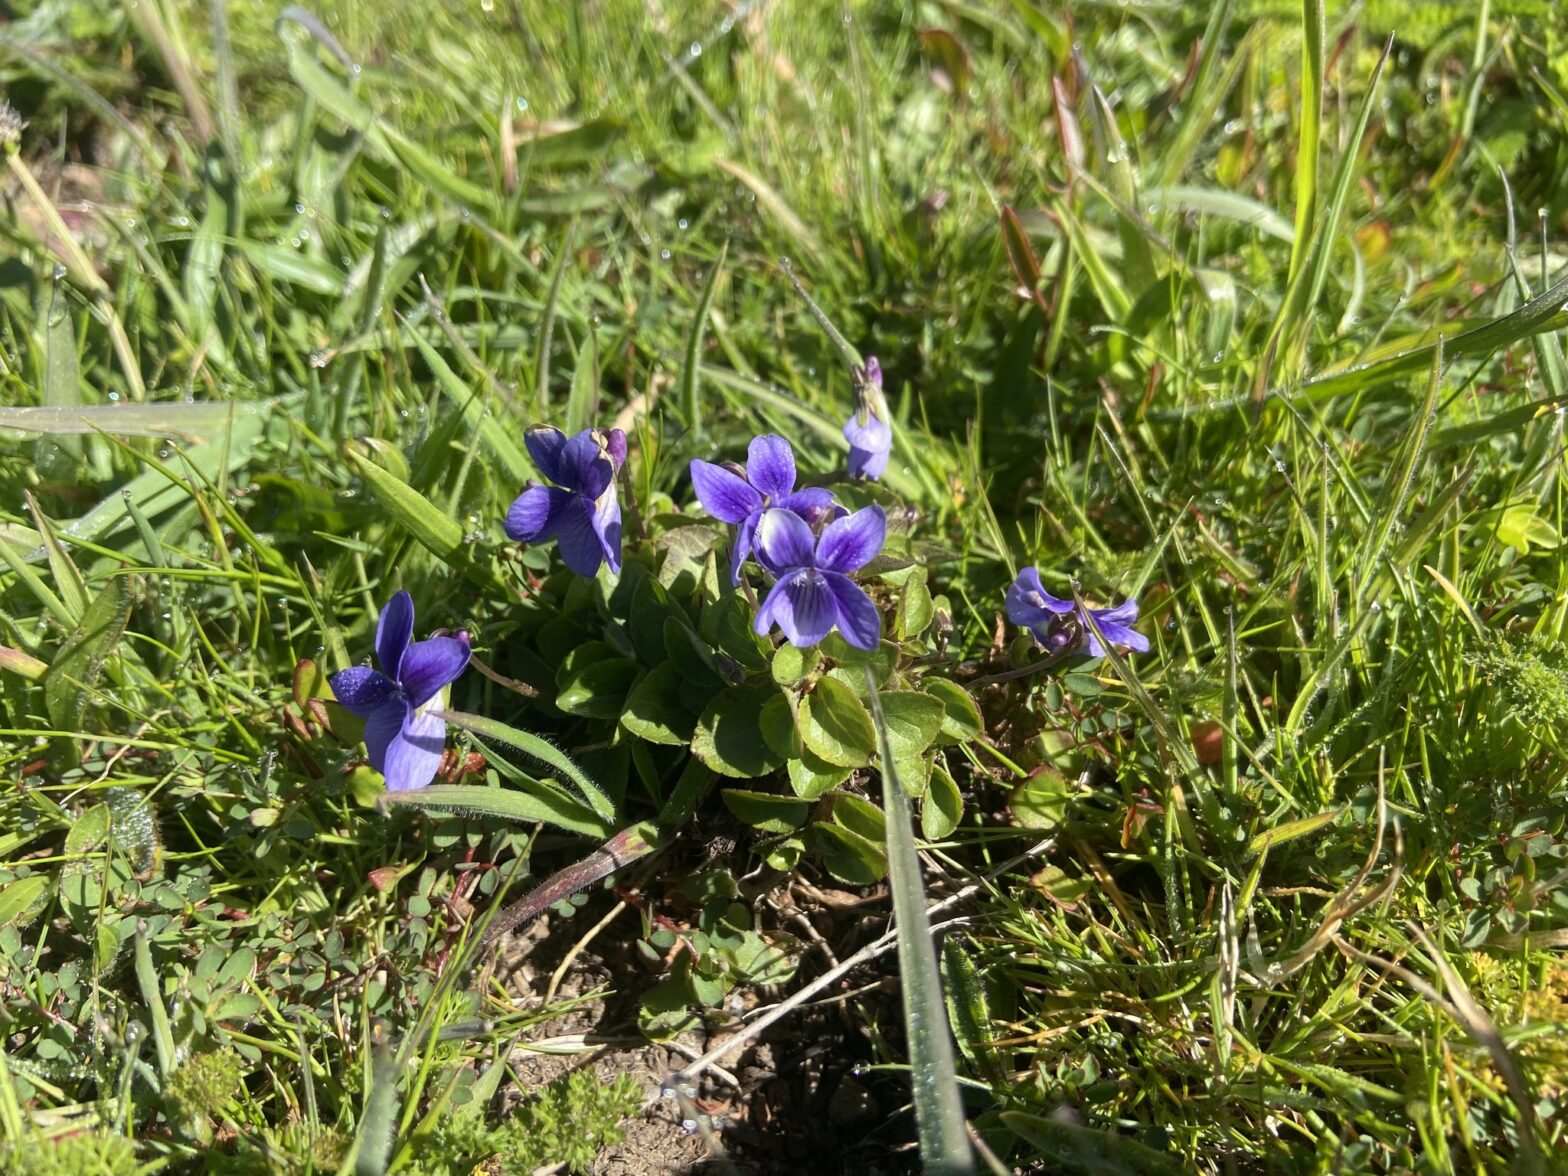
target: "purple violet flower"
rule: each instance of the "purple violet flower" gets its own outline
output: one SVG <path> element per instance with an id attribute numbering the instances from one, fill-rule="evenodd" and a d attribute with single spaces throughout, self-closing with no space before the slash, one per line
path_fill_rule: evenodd
<path id="1" fill-rule="evenodd" d="M 626 437 L 621 430 L 586 429 L 570 438 L 552 426 L 537 426 L 526 431 L 525 444 L 536 466 L 555 486 L 528 485 L 507 511 L 504 527 L 509 538 L 525 542 L 557 541 L 563 560 L 572 571 L 587 577 L 595 576 L 602 560 L 616 574 L 621 568 L 621 514 L 614 480 L 626 457 Z"/>
<path id="2" fill-rule="evenodd" d="M 875 357 L 868 357 L 864 367 L 855 367 L 853 371 L 856 403 L 855 411 L 844 425 L 843 432 L 850 445 L 848 471 L 851 479 L 878 480 L 886 470 L 892 448 L 892 431 L 887 407 L 882 388 L 882 374 L 879 362 Z"/>
<path id="3" fill-rule="evenodd" d="M 381 670 L 357 665 L 330 676 L 329 681 L 337 702 L 365 721 L 364 738 L 371 765 L 383 774 L 390 792 L 426 788 L 438 771 L 445 745 L 445 722 L 425 708 L 435 699 L 437 710 L 443 705 L 447 686 L 462 674 L 471 656 L 467 633 L 412 642 L 414 607 L 409 593 L 399 590 L 379 614 L 376 637 L 376 654 Z"/>
<path id="4" fill-rule="evenodd" d="M 783 437 L 770 434 L 756 437 L 750 442 L 746 468 L 692 460 L 689 472 L 700 504 L 711 516 L 739 527 L 731 555 L 732 584 L 739 584 L 741 566 L 754 548 L 754 534 L 764 511 L 770 507 L 794 512 L 812 526 L 841 510 L 828 490 L 814 487 L 795 491 L 796 470 L 792 447 Z"/>
<path id="5" fill-rule="evenodd" d="M 1058 599 L 1045 590 L 1036 566 L 1022 570 L 1006 593 L 1005 606 L 1008 617 L 1014 623 L 1028 629 L 1041 646 L 1054 652 L 1077 645 L 1092 657 L 1104 656 L 1105 650 L 1095 629 L 1110 643 L 1139 651 L 1149 651 L 1150 640 L 1130 627 L 1138 619 L 1139 609 L 1136 600 L 1130 599 L 1113 608 L 1101 609 L 1080 608 L 1073 600 Z"/>
<path id="6" fill-rule="evenodd" d="M 866 650 L 876 649 L 881 635 L 880 615 L 868 595 L 848 577 L 878 554 L 885 540 L 886 518 L 881 506 L 869 506 L 829 523 L 818 538 L 800 516 L 789 510 L 771 509 L 764 511 L 754 533 L 758 559 L 778 579 L 758 611 L 754 630 L 766 637 L 775 622 L 794 646 L 816 646 L 836 625 L 850 645 Z"/>

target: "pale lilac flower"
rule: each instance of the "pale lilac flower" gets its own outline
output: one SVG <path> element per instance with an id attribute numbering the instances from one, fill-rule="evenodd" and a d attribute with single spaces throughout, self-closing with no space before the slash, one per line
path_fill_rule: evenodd
<path id="1" fill-rule="evenodd" d="M 1095 631 L 1096 627 L 1109 643 L 1139 651 L 1147 651 L 1150 647 L 1148 639 L 1130 627 L 1138 618 L 1139 609 L 1136 600 L 1130 599 L 1111 609 L 1083 609 L 1073 601 L 1056 598 L 1044 589 L 1038 569 L 1029 567 L 1021 571 L 1006 593 L 1005 606 L 1008 617 L 1014 623 L 1028 629 L 1042 647 L 1055 651 L 1077 646 L 1093 657 L 1104 656 L 1105 649 Z"/>
<path id="2" fill-rule="evenodd" d="M 566 566 L 576 573 L 592 578 L 603 560 L 617 574 L 621 566 L 621 515 L 614 478 L 626 459 L 626 437 L 621 430 L 586 429 L 570 438 L 552 426 L 535 426 L 525 434 L 525 443 L 536 466 L 555 486 L 529 485 L 508 509 L 504 525 L 507 535 L 517 541 L 542 542 L 555 538 Z"/>
<path id="3" fill-rule="evenodd" d="M 690 474 L 700 505 L 714 517 L 739 527 L 731 555 L 732 583 L 739 584 L 741 567 L 754 548 L 754 533 L 764 511 L 770 507 L 796 512 L 812 526 L 839 510 L 829 490 L 811 487 L 795 491 L 796 469 L 791 445 L 781 437 L 771 434 L 755 437 L 749 445 L 747 466 L 743 469 L 694 459 L 690 464 Z"/>
<path id="4" fill-rule="evenodd" d="M 879 362 L 875 357 L 868 357 L 865 366 L 854 368 L 856 409 L 844 426 L 843 433 L 850 444 L 848 470 L 850 478 L 873 480 L 879 479 L 885 471 L 889 461 L 892 444 L 890 416 L 882 390 L 882 374 Z"/>
<path id="5" fill-rule="evenodd" d="M 438 771 L 445 745 L 445 722 L 425 708 L 436 699 L 438 709 L 449 684 L 462 674 L 470 658 L 469 638 L 463 633 L 413 642 L 414 607 L 409 593 L 399 590 L 379 615 L 376 638 L 376 654 L 381 670 L 359 665 L 331 675 L 329 681 L 337 702 L 365 721 L 364 738 L 371 765 L 383 774 L 390 792 L 426 788 Z"/>
<path id="6" fill-rule="evenodd" d="M 849 644 L 868 651 L 877 647 L 881 630 L 880 616 L 869 596 L 847 576 L 877 556 L 885 540 L 886 518 L 881 506 L 869 506 L 829 523 L 818 538 L 800 516 L 788 510 L 768 509 L 756 527 L 755 544 L 759 560 L 778 580 L 759 609 L 754 628 L 764 637 L 776 623 L 790 643 L 803 648 L 818 644 L 836 626 Z"/>

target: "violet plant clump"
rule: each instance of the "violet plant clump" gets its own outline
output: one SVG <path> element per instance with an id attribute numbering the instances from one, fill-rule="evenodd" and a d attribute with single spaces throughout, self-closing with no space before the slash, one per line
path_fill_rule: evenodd
<path id="1" fill-rule="evenodd" d="M 828 490 L 821 488 L 795 489 L 796 471 L 793 450 L 786 439 L 769 433 L 753 438 L 748 448 L 748 459 L 744 469 L 729 463 L 717 464 L 695 459 L 690 463 L 690 476 L 699 502 L 711 516 L 738 527 L 729 562 L 733 585 L 739 585 L 741 567 L 753 550 L 755 530 L 765 510 L 771 507 L 794 512 L 813 525 L 841 510 Z"/>
<path id="2" fill-rule="evenodd" d="M 886 517 L 881 506 L 869 506 L 827 524 L 819 538 L 798 514 L 774 508 L 764 512 L 756 530 L 756 548 L 761 564 L 775 576 L 777 581 L 759 608 L 754 626 L 758 635 L 766 635 L 776 623 L 790 643 L 800 648 L 819 644 L 836 626 L 849 644 L 864 650 L 875 649 L 880 639 L 881 617 L 868 594 L 848 577 L 878 555 L 885 541 Z"/>
<path id="3" fill-rule="evenodd" d="M 366 666 L 351 667 L 330 676 L 329 683 L 338 702 L 365 722 L 364 739 L 372 767 L 384 774 L 389 792 L 424 789 L 436 775 L 445 747 L 445 723 L 430 705 L 444 697 L 447 687 L 462 674 L 470 659 L 470 645 L 466 632 L 451 636 L 439 635 L 413 642 L 414 608 L 410 594 L 399 590 L 379 613 L 375 646 L 379 670 Z"/>
<path id="4" fill-rule="evenodd" d="M 1150 647 L 1148 639 L 1131 627 L 1139 616 L 1139 606 L 1134 598 L 1112 608 L 1090 609 L 1052 595 L 1043 586 L 1038 568 L 1029 566 L 1021 571 L 1006 593 L 1005 606 L 1009 621 L 1029 630 L 1040 647 L 1054 652 L 1078 648 L 1094 657 L 1104 656 L 1105 650 L 1099 634 L 1113 644 L 1145 653 Z"/>
<path id="5" fill-rule="evenodd" d="M 504 524 L 505 533 L 514 540 L 533 543 L 555 539 L 568 569 L 592 578 L 604 562 L 614 574 L 621 569 L 621 511 L 614 481 L 626 458 L 626 437 L 620 429 L 586 429 L 569 438 L 553 426 L 535 426 L 526 432 L 525 443 L 536 466 L 554 485 L 529 485 L 508 509 Z"/>

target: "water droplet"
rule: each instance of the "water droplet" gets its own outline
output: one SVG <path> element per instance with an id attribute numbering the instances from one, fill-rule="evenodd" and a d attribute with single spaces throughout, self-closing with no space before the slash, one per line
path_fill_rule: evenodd
<path id="1" fill-rule="evenodd" d="M 519 96 L 515 101 L 516 109 L 520 112 L 524 112 L 528 110 L 529 104 L 526 98 Z"/>
<path id="2" fill-rule="evenodd" d="M 703 51 L 702 43 L 693 41 L 688 50 L 689 57 L 693 59 L 700 57 Z"/>
<path id="3" fill-rule="evenodd" d="M 690 1134 L 697 1130 L 698 1125 L 695 1120 L 687 1118 L 682 1120 L 681 1127 L 685 1133 Z"/>
<path id="4" fill-rule="evenodd" d="M 350 68 L 350 72 L 355 76 L 359 76 L 362 72 L 362 66 L 356 62 Z"/>
<path id="5" fill-rule="evenodd" d="M 120 400 L 120 394 L 116 391 L 110 391 L 108 394 L 109 401 L 116 402 Z"/>
<path id="6" fill-rule="evenodd" d="M 689 223 L 687 219 L 683 217 L 678 220 L 678 228 L 683 231 L 689 228 Z"/>
<path id="7" fill-rule="evenodd" d="M 305 211 L 305 206 L 300 202 L 296 202 L 294 205 L 294 210 L 297 215 L 304 215 Z"/>
<path id="8" fill-rule="evenodd" d="M 793 268 L 792 260 L 789 257 L 785 256 L 779 259 L 779 266 L 786 272 L 792 272 Z"/>
<path id="9" fill-rule="evenodd" d="M 664 261 L 669 261 L 672 257 L 672 252 L 668 249 L 660 249 L 660 259 Z"/>

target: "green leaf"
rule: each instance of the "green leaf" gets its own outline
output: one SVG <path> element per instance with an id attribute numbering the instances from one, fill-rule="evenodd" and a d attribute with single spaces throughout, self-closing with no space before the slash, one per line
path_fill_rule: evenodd
<path id="1" fill-rule="evenodd" d="M 735 817 L 749 825 L 768 833 L 781 834 L 788 833 L 804 825 L 810 813 L 810 804 L 797 798 L 742 789 L 726 788 L 720 794 L 726 806 Z"/>
<path id="2" fill-rule="evenodd" d="M 869 666 L 873 669 L 878 687 L 886 682 L 897 664 L 900 654 L 899 647 L 890 641 L 882 640 L 874 650 L 864 650 L 846 643 L 838 632 L 833 632 L 821 644 L 821 651 L 837 665 L 851 672 L 844 675 L 844 680 L 858 694 L 864 694 L 860 667 Z"/>
<path id="3" fill-rule="evenodd" d="M 822 660 L 818 647 L 800 648 L 786 642 L 779 646 L 772 657 L 771 669 L 774 680 L 782 686 L 796 685 L 814 672 Z"/>
<path id="4" fill-rule="evenodd" d="M 1346 808 L 1342 807 L 1284 823 L 1254 836 L 1249 842 L 1248 854 L 1256 854 L 1276 845 L 1308 835 L 1333 822 L 1345 812 Z"/>
<path id="5" fill-rule="evenodd" d="M 412 807 L 443 814 L 486 816 L 525 824 L 546 823 L 586 836 L 605 837 L 612 826 L 588 809 L 565 799 L 555 800 L 513 789 L 465 785 L 432 785 L 423 789 L 385 793 L 380 803 L 389 807 Z"/>
<path id="6" fill-rule="evenodd" d="M 882 811 L 864 797 L 850 793 L 842 793 L 833 797 L 831 803 L 831 819 L 837 824 L 879 844 L 884 841 L 886 834 L 886 823 Z"/>
<path id="7" fill-rule="evenodd" d="M 88 608 L 80 623 L 52 661 L 44 680 L 45 704 L 52 724 L 60 733 L 79 733 L 91 689 L 95 686 L 106 660 L 119 643 L 125 632 L 131 610 L 129 577 L 116 575 L 109 579 Z"/>
<path id="8" fill-rule="evenodd" d="M 943 727 L 946 716 L 946 709 L 942 701 L 926 693 L 915 691 L 890 691 L 880 695 L 887 725 L 888 741 L 894 758 L 901 761 L 920 756 L 933 742 Z"/>
<path id="9" fill-rule="evenodd" d="M 876 738 L 869 714 L 864 705 L 851 689 L 835 678 L 822 678 L 812 693 L 801 700 L 799 711 L 799 728 L 801 737 L 807 748 L 824 761 L 842 767 L 858 767 L 868 765 L 876 744 Z"/>
<path id="10" fill-rule="evenodd" d="M 994 1079 L 1002 1077 L 997 1051 L 987 1045 L 992 1036 L 991 1016 L 984 986 L 957 935 L 949 935 L 943 939 L 940 963 L 941 973 L 947 1000 L 948 1020 L 960 1051 L 970 1064 L 981 1067 Z"/>
<path id="11" fill-rule="evenodd" d="M 906 640 L 919 636 L 930 624 L 934 614 L 934 607 L 928 584 L 928 572 L 924 566 L 916 567 L 905 580 L 895 616 L 896 631 L 901 639 Z"/>
<path id="12" fill-rule="evenodd" d="M 615 807 L 603 789 L 559 749 L 541 737 L 481 716 L 455 711 L 436 712 L 446 721 L 481 738 L 512 747 L 559 772 L 578 789 L 583 798 L 597 815 L 606 821 L 613 821 L 616 814 Z"/>
<path id="13" fill-rule="evenodd" d="M 1023 828 L 1046 831 L 1057 828 L 1064 819 L 1072 791 L 1070 784 L 1062 773 L 1053 767 L 1042 766 L 1014 787 L 1009 798 L 1009 804 L 1016 824 Z"/>
<path id="14" fill-rule="evenodd" d="M 111 830 L 112 818 L 108 804 L 95 804 L 84 811 L 73 823 L 65 839 L 64 854 L 68 857 L 78 857 L 98 851 L 107 844 Z"/>
<path id="15" fill-rule="evenodd" d="M 832 823 L 819 822 L 810 826 L 807 832 L 808 844 L 821 858 L 826 869 L 838 880 L 850 885 L 870 885 L 881 881 L 887 871 L 887 859 L 882 846 L 859 834 Z"/>
<path id="16" fill-rule="evenodd" d="M 404 527 L 423 546 L 444 561 L 451 560 L 464 545 L 462 527 L 416 490 L 398 477 L 363 458 L 357 458 L 356 464 L 359 471 L 393 519 Z"/>
<path id="17" fill-rule="evenodd" d="M 761 713 L 761 730 L 768 747 L 782 760 L 788 760 L 801 754 L 803 750 L 799 737 L 795 711 L 789 696 L 781 692 L 776 694 L 765 703 Z"/>
<path id="18" fill-rule="evenodd" d="M 920 683 L 920 689 L 940 700 L 945 712 L 941 733 L 944 742 L 961 743 L 980 738 L 984 732 L 984 723 L 978 707 L 966 689 L 956 683 L 944 678 L 927 678 Z"/>
<path id="19" fill-rule="evenodd" d="M 37 874 L 10 883 L 0 890 L 0 927 L 15 925 L 25 926 L 42 913 L 52 881 L 47 875 Z"/>
<path id="20" fill-rule="evenodd" d="M 808 800 L 818 799 L 848 778 L 852 769 L 827 763 L 808 750 L 803 749 L 800 755 L 788 761 L 787 769 L 792 789 L 798 797 Z"/>
<path id="21" fill-rule="evenodd" d="M 728 689 L 714 698 L 700 718 L 692 741 L 692 751 L 701 761 L 720 774 L 736 778 L 750 778 L 764 775 L 780 767 L 784 759 L 771 748 L 764 734 L 764 708 L 780 694 L 776 686 L 768 683 Z"/>
<path id="22" fill-rule="evenodd" d="M 932 771 L 921 807 L 921 823 L 923 836 L 929 841 L 937 841 L 949 837 L 959 825 L 963 812 L 963 800 L 957 785 L 946 770 L 938 769 Z"/>
<path id="23" fill-rule="evenodd" d="M 628 693 L 637 678 L 637 664 L 616 654 L 607 644 L 594 642 L 574 650 L 561 665 L 556 676 L 558 691 L 556 704 L 562 711 L 583 717 L 613 720 L 621 716 L 625 709 Z"/>
<path id="24" fill-rule="evenodd" d="M 681 702 L 682 693 L 686 686 L 686 678 L 675 661 L 666 661 L 643 677 L 626 698 L 624 711 L 620 717 L 621 725 L 632 734 L 653 743 L 677 746 L 689 745 L 696 725 L 696 718 Z"/>

